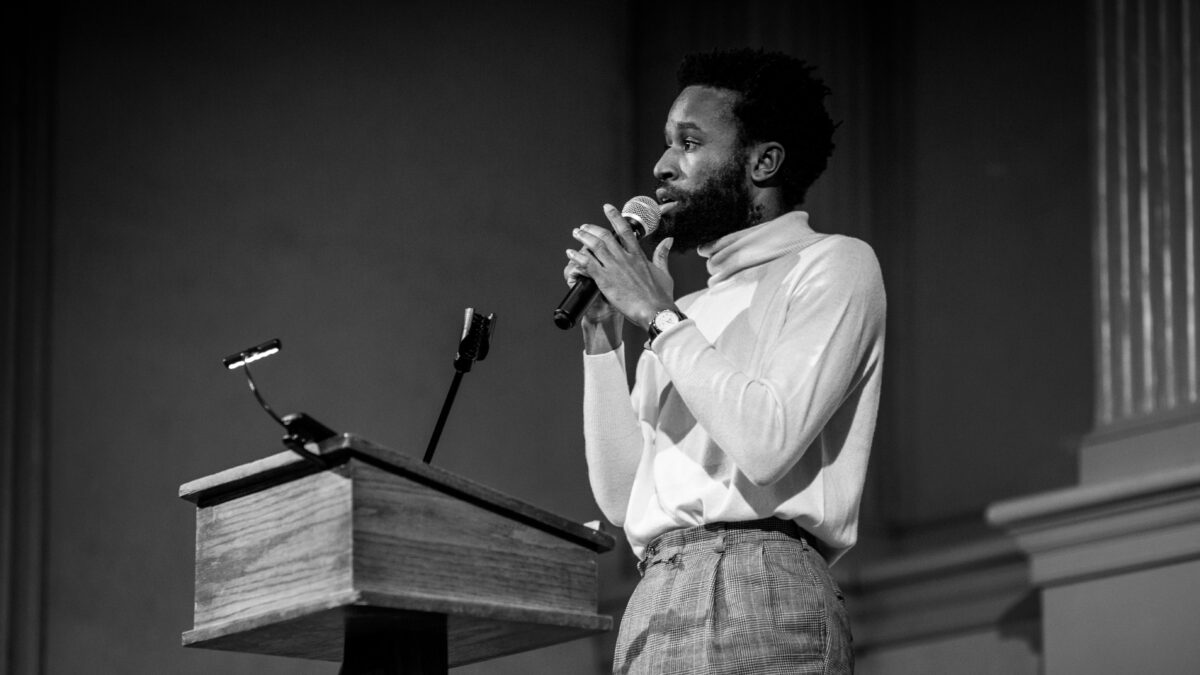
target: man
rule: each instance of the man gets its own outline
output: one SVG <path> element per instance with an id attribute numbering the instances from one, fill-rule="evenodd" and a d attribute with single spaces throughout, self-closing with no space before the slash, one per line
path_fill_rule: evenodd
<path id="1" fill-rule="evenodd" d="M 859 505 L 880 394 L 885 302 L 878 262 L 867 244 L 848 237 L 815 233 L 798 207 L 831 156 L 833 126 L 822 101 L 829 91 L 804 63 L 783 55 L 743 50 L 691 56 L 679 68 L 679 93 L 665 121 L 666 148 L 654 169 L 662 208 L 661 241 L 648 261 L 626 223 L 610 205 L 604 209 L 613 230 L 585 224 L 573 232 L 581 247 L 567 252 L 566 281 L 591 276 L 603 294 L 581 320 L 585 349 L 585 444 L 592 490 L 606 518 L 624 527 L 643 574 L 621 624 L 613 670 L 620 673 L 850 673 L 853 667 L 849 627 L 841 596 L 827 568 L 856 542 Z M 670 248 L 698 248 L 710 272 L 707 288 L 675 301 L 665 259 Z M 627 320 L 648 331 L 631 396 L 626 385 L 621 327 Z"/>

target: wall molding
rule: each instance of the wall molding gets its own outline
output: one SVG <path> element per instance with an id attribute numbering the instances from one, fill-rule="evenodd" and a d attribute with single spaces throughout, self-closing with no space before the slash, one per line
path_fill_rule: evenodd
<path id="1" fill-rule="evenodd" d="M 861 652 L 953 637 L 969 632 L 996 630 L 1021 634 L 1036 643 L 1038 631 L 1026 627 L 1037 622 L 1039 611 L 1036 597 L 1031 597 L 1027 561 L 1015 543 L 998 533 L 989 533 L 982 538 L 969 542 L 930 548 L 920 552 L 889 556 L 838 575 L 848 595 L 854 628 L 856 649 Z"/>
<path id="2" fill-rule="evenodd" d="M 1008 531 L 1022 550 L 1030 556 L 1030 579 L 1037 587 L 1047 587 L 1118 574 L 1200 558 L 1200 465 L 1143 475 L 1127 479 L 1074 487 L 996 503 L 988 511 L 989 522 Z"/>

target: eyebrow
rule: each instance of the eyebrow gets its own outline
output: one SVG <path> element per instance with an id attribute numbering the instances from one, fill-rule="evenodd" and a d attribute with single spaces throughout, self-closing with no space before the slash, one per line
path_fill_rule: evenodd
<path id="1" fill-rule="evenodd" d="M 673 131 L 690 130 L 703 131 L 699 125 L 693 122 L 687 121 L 678 123 L 673 127 L 668 126 L 664 130 L 668 135 Z"/>

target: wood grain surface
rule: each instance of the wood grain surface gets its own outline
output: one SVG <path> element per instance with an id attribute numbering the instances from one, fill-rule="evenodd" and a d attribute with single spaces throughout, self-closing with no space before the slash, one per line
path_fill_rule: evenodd
<path id="1" fill-rule="evenodd" d="M 228 621 L 279 610 L 330 595 L 352 591 L 352 481 L 337 473 L 323 472 L 197 511 L 195 626 Z"/>
<path id="2" fill-rule="evenodd" d="M 352 464 L 354 489 L 354 579 L 356 589 L 400 595 L 426 596 L 464 602 L 474 601 L 568 611 L 593 611 L 596 606 L 596 566 L 594 552 L 548 532 L 519 523 L 493 511 L 355 460 Z"/>

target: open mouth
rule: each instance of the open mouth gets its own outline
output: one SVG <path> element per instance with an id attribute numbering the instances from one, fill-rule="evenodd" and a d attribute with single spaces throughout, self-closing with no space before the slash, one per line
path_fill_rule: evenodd
<path id="1" fill-rule="evenodd" d="M 660 206 L 660 212 L 665 212 L 674 207 L 677 201 L 678 200 L 665 190 L 659 189 L 655 195 Z"/>

